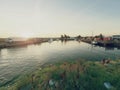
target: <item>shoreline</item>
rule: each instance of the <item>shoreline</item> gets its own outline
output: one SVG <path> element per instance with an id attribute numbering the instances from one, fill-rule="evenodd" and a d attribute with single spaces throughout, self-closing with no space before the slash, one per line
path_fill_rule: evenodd
<path id="1" fill-rule="evenodd" d="M 50 41 L 49 40 L 49 38 L 44 39 L 38 38 L 40 39 L 33 38 L 35 39 L 31 39 L 26 41 L 12 42 L 13 43 L 4 42 L 0 43 L 0 49 L 7 48 L 16 47 L 20 47 L 29 45 L 42 43 Z"/>
<path id="2" fill-rule="evenodd" d="M 6 90 L 5 88 L 8 90 L 11 90 L 11 88 L 15 90 L 29 90 L 32 88 L 36 89 L 34 90 L 40 90 L 38 89 L 44 90 L 42 89 L 49 90 L 50 88 L 54 88 L 51 90 L 60 90 L 59 88 L 61 88 L 61 90 L 68 90 L 68 89 L 65 89 L 64 86 L 60 86 L 63 85 L 68 86 L 65 88 L 71 88 L 69 90 L 73 90 L 74 86 L 73 87 L 70 85 L 69 84 L 75 85 L 75 83 L 79 83 L 79 85 L 81 85 L 81 83 L 83 83 L 83 86 L 81 86 L 83 88 L 82 90 L 86 90 L 85 88 L 92 88 L 92 90 L 106 90 L 105 85 L 104 87 L 104 82 L 109 82 L 114 89 L 109 89 L 112 90 L 119 90 L 116 88 L 120 88 L 119 84 L 120 84 L 118 81 L 114 81 L 116 78 L 117 80 L 120 75 L 120 72 L 118 72 L 120 69 L 120 60 L 116 61 L 112 61 L 108 64 L 103 65 L 101 62 L 95 61 L 88 61 L 80 60 L 76 61 L 65 61 L 53 63 L 46 63 L 42 65 L 37 69 L 33 72 L 29 74 L 24 75 L 26 76 L 21 76 L 21 77 L 13 81 L 14 83 L 6 85 L 7 86 L 3 87 L 2 86 L 0 90 Z M 91 81 L 91 84 L 97 84 L 97 85 L 93 86 L 89 86 L 90 83 Z M 88 84 L 87 86 L 84 86 L 85 83 L 89 83 Z M 81 87 L 80 86 L 75 86 L 77 87 L 75 88 L 79 88 Z M 53 85 L 50 85 L 50 82 L 54 84 Z M 88 77 L 88 80 L 87 81 L 83 79 L 87 79 Z M 101 80 L 101 83 L 97 81 Z M 80 80 L 79 82 L 79 79 L 83 81 L 81 82 Z M 74 80 L 72 81 L 68 82 L 70 81 L 68 80 Z M 55 84 L 58 84 L 57 87 Z M 61 81 L 62 79 L 62 83 L 61 85 Z M 97 83 L 94 82 L 98 82 L 98 84 Z M 90 79 L 90 82 L 89 81 Z M 97 89 L 98 88 L 100 89 Z"/>

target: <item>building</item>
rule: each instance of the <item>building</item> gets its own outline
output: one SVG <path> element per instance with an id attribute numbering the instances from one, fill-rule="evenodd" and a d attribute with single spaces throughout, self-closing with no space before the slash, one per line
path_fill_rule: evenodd
<path id="1" fill-rule="evenodd" d="M 113 35 L 112 38 L 113 40 L 117 39 L 115 40 L 120 40 L 120 35 Z"/>

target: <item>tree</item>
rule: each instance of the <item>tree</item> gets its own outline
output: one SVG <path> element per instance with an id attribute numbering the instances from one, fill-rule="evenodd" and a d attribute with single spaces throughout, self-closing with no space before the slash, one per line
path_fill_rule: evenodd
<path id="1" fill-rule="evenodd" d="M 99 37 L 102 41 L 103 39 L 105 37 L 101 34 L 100 33 Z"/>

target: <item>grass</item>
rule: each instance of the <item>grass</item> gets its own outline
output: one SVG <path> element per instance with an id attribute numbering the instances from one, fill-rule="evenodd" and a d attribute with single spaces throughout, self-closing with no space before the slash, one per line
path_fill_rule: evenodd
<path id="1" fill-rule="evenodd" d="M 32 73 L 24 76 L 22 76 L 14 81 L 15 82 L 6 86 L 1 87 L 0 90 L 108 90 L 105 86 L 104 85 L 105 82 L 109 82 L 111 84 L 111 88 L 109 90 L 115 90 L 119 90 L 120 86 L 120 61 L 112 61 L 108 64 L 104 65 L 99 62 L 95 61 L 88 61 L 78 60 L 80 61 L 63 62 L 52 64 L 46 65 L 41 68 L 40 68 Z"/>

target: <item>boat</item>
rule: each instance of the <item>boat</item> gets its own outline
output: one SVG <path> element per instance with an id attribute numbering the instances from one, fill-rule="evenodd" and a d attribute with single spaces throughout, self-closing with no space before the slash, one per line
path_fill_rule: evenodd
<path id="1" fill-rule="evenodd" d="M 93 45 L 97 45 L 99 43 L 95 41 L 92 41 L 91 44 Z"/>

